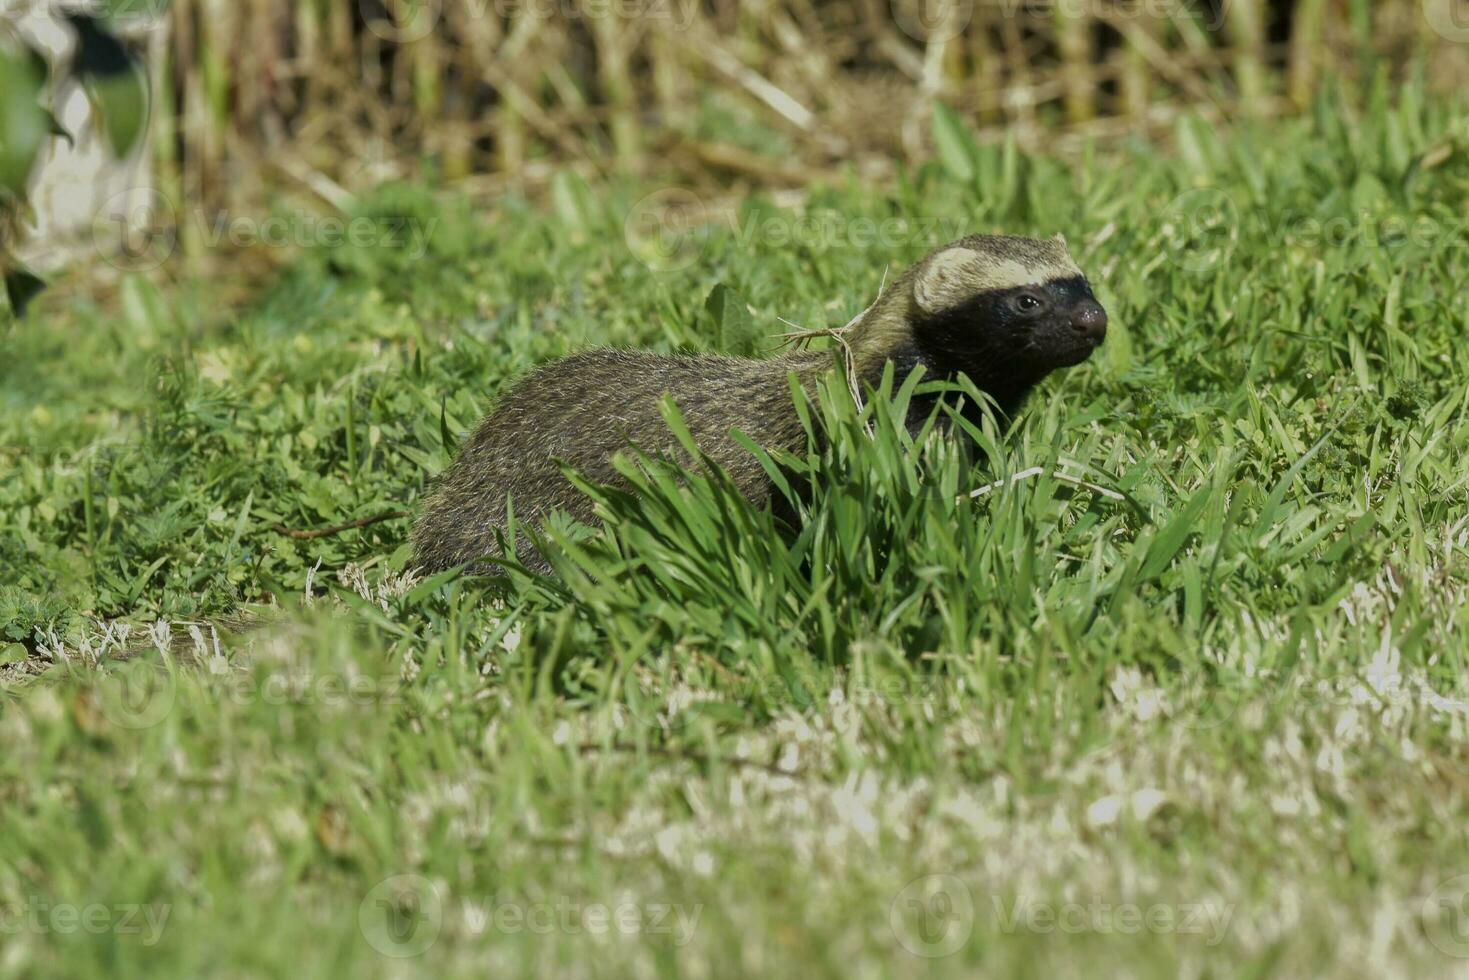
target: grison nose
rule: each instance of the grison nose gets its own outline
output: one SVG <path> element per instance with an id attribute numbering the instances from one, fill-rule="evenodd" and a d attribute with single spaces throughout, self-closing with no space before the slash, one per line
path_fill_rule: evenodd
<path id="1" fill-rule="evenodd" d="M 1104 339 L 1108 322 L 1107 313 L 1100 304 L 1092 300 L 1086 300 L 1077 305 L 1073 312 L 1071 320 L 1073 326 L 1076 330 L 1096 343 L 1100 343 Z"/>

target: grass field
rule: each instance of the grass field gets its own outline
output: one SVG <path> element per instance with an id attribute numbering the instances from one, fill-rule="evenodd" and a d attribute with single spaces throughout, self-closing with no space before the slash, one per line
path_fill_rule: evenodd
<path id="1" fill-rule="evenodd" d="M 222 284 L 131 275 L 105 303 L 57 292 L 7 332 L 0 384 L 0 976 L 1068 976 L 1435 976 L 1469 972 L 1469 645 L 1469 423 L 1466 216 L 1469 122 L 1463 107 L 1381 87 L 1298 120 L 1222 135 L 1185 120 L 1167 152 L 1137 144 L 1062 162 L 976 144 L 940 115 L 939 159 L 890 186 L 815 189 L 799 213 L 755 196 L 700 231 L 656 222 L 690 192 L 558 182 L 549 209 L 508 200 L 485 214 L 423 188 L 390 188 L 362 206 L 354 245 L 281 202 L 281 226 L 310 247 L 243 309 L 222 309 Z M 1010 431 L 906 445 L 886 403 L 823 402 L 833 447 L 790 463 L 816 483 L 799 537 L 733 499 L 717 478 L 649 476 L 638 494 L 602 493 L 606 531 L 552 528 L 557 579 L 405 576 L 405 519 L 309 540 L 283 534 L 411 507 L 506 381 L 536 362 L 591 344 L 768 350 L 783 330 L 844 324 L 898 267 L 973 230 L 1066 234 L 1113 319 L 1108 344 L 1088 364 L 1048 381 Z M 210 622 L 271 604 L 268 627 L 230 634 Z M 124 658 L 163 623 L 174 649 Z"/>

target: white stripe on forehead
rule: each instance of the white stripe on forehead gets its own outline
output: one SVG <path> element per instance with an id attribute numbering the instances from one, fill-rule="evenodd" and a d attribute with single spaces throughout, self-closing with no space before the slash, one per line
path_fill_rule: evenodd
<path id="1" fill-rule="evenodd" d="M 999 256 L 960 245 L 951 246 L 936 253 L 924 262 L 914 284 L 914 298 L 925 312 L 934 313 L 955 307 L 982 292 L 1043 284 L 1053 280 L 1074 278 L 1083 274 L 1059 239 L 1048 242 L 1030 241 L 1034 249 L 1027 249 L 1023 260 Z"/>

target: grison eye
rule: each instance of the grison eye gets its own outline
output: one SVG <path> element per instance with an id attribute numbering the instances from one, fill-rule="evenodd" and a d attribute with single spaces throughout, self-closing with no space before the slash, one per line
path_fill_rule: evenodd
<path id="1" fill-rule="evenodd" d="M 1041 300 L 1033 294 L 1029 293 L 1023 293 L 1018 296 L 1015 302 L 1018 309 L 1023 312 L 1032 312 L 1039 309 L 1043 305 Z"/>

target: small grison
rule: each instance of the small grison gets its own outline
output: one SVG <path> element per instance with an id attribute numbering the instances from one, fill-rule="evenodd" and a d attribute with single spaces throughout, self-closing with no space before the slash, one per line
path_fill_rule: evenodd
<path id="1" fill-rule="evenodd" d="M 875 387 L 890 362 L 899 381 L 921 364 L 926 378 L 952 379 L 963 373 L 1010 415 L 1033 386 L 1053 370 L 1083 362 L 1104 339 L 1108 318 L 1060 236 L 1046 240 L 1006 236 L 971 236 L 936 250 L 901 275 L 843 335 L 843 349 L 793 352 L 765 359 L 594 349 L 545 365 L 513 384 L 469 438 L 429 497 L 413 532 L 414 564 L 428 572 L 468 562 L 484 571 L 498 552 L 496 532 L 505 528 L 509 500 L 518 523 L 534 527 L 558 509 L 585 523 L 593 520 L 592 502 L 561 474 L 562 463 L 596 483 L 620 483 L 611 457 L 630 446 L 652 454 L 666 452 L 674 443 L 658 406 L 663 396 L 671 396 L 699 448 L 726 471 L 745 496 L 758 507 L 770 501 L 772 485 L 756 458 L 729 436 L 736 428 L 762 446 L 802 452 L 808 439 L 793 402 L 789 381 L 792 374 L 810 391 L 825 372 L 852 371 L 849 381 Z M 521 534 L 518 559 L 543 572 L 548 565 Z"/>

